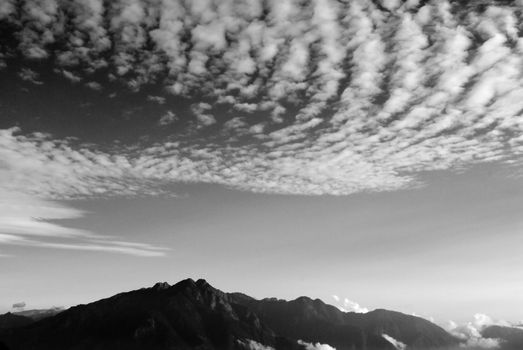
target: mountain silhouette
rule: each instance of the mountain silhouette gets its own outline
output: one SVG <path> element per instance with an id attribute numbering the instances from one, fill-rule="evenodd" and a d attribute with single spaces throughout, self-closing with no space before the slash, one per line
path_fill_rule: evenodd
<path id="1" fill-rule="evenodd" d="M 168 349 L 230 350 L 253 349 L 306 349 L 298 341 L 328 344 L 339 350 L 395 350 L 394 346 L 382 336 L 386 334 L 414 348 L 438 348 L 456 345 L 457 341 L 441 328 L 421 318 L 384 310 L 378 310 L 365 314 L 346 313 L 317 299 L 303 297 L 290 301 L 271 299 L 258 300 L 240 293 L 225 293 L 213 287 L 204 280 L 186 279 L 172 286 L 166 283 L 159 283 L 154 286 L 120 294 L 85 305 L 78 305 L 55 315 L 24 326 L 0 330 L 0 341 L 9 350 L 22 350 L 35 349 L 48 350 L 73 349 L 78 350 L 97 349 L 101 350 Z"/>
<path id="2" fill-rule="evenodd" d="M 343 312 L 331 305 L 326 304 L 319 299 L 313 300 L 307 297 L 301 297 L 291 301 L 279 300 L 272 298 L 258 300 L 239 294 L 234 294 L 236 302 L 247 306 L 255 312 L 272 329 L 279 334 L 294 339 L 298 338 L 310 342 L 326 343 L 340 350 L 349 349 L 395 349 L 383 336 L 383 333 L 398 340 L 412 348 L 418 348 L 422 349 L 447 347 L 457 345 L 457 341 L 443 329 L 424 319 L 396 312 L 381 309 L 365 313 Z"/>
<path id="3" fill-rule="evenodd" d="M 19 327 L 23 326 L 28 325 L 34 322 L 34 320 L 28 317 L 14 314 L 12 313 L 5 313 L 7 314 L 0 315 L 0 329 L 5 329 Z"/>

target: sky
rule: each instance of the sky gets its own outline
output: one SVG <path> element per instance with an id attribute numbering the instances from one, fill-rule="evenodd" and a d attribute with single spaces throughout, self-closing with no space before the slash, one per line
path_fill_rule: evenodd
<path id="1" fill-rule="evenodd" d="M 185 278 L 204 278 L 223 291 L 240 291 L 259 298 L 273 296 L 288 299 L 306 295 L 343 307 L 363 309 L 387 308 L 438 320 L 464 322 L 479 313 L 515 323 L 522 319 L 523 175 L 523 2 L 376 1 L 292 0 L 259 1 L 59 0 L 1 1 L 0 6 L 0 291 L 0 312 L 8 311 L 14 303 L 25 302 L 28 308 L 76 305 L 163 281 L 173 283 Z"/>

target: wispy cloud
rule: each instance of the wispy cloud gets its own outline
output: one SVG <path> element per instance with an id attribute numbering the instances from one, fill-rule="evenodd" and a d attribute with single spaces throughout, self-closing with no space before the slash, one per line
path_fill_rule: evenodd
<path id="1" fill-rule="evenodd" d="M 81 211 L 58 203 L 19 193 L 7 192 L 0 188 L 0 245 L 7 246 L 20 246 L 44 248 L 65 249 L 106 252 L 119 253 L 146 257 L 161 256 L 165 254 L 165 249 L 151 245 L 121 241 L 114 237 L 110 237 L 83 230 L 63 226 L 57 223 L 61 220 L 78 218 L 86 214 Z"/>

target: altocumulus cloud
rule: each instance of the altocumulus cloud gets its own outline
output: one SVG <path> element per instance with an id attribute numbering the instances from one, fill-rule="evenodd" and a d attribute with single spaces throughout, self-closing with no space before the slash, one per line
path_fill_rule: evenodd
<path id="1" fill-rule="evenodd" d="M 42 200 L 112 195 L 158 194 L 166 182 L 218 183 L 232 188 L 260 192 L 317 195 L 322 194 L 345 195 L 357 192 L 395 190 L 419 185 L 418 172 L 461 168 L 478 163 L 494 161 L 520 165 L 523 151 L 523 41 L 521 31 L 523 2 L 393 1 L 276 0 L 272 1 L 199 0 L 191 1 L 82 1 L 4 1 L 0 5 L 0 22 L 11 31 L 14 39 L 0 45 L 0 67 L 7 67 L 18 56 L 30 61 L 49 60 L 63 77 L 72 83 L 82 82 L 103 92 L 106 81 L 119 82 L 134 92 L 151 83 L 163 86 L 165 94 L 149 98 L 161 105 L 169 98 L 192 98 L 190 114 L 197 124 L 194 133 L 218 131 L 231 137 L 223 142 L 205 142 L 205 138 L 161 141 L 152 146 L 106 149 L 56 139 L 41 133 L 26 134 L 15 128 L 0 132 L 2 190 Z M 45 84 L 36 73 L 27 68 L 20 70 L 21 79 Z M 155 122 L 158 128 L 185 117 L 174 109 L 172 115 Z M 239 114 L 224 123 L 217 116 L 224 108 Z M 9 234 L 2 241 L 31 240 L 26 236 Z M 77 237 L 90 237 L 88 233 L 69 232 Z M 46 224 L 40 219 L 25 224 Z M 262 122 L 250 114 L 266 116 Z"/>

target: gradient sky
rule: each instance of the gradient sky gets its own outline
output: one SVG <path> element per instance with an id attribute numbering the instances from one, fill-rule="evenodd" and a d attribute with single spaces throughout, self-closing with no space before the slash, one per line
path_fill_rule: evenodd
<path id="1" fill-rule="evenodd" d="M 256 297 L 276 296 L 283 298 L 294 298 L 304 294 L 336 304 L 332 295 L 349 298 L 370 309 L 381 307 L 432 317 L 440 321 L 451 319 L 462 321 L 479 312 L 514 321 L 521 319 L 519 305 L 523 304 L 522 265 L 523 195 L 523 179 L 508 177 L 496 167 L 489 165 L 458 175 L 446 172 L 428 175 L 427 186 L 419 189 L 338 197 L 324 196 L 319 197 L 257 194 L 226 189 L 215 185 L 176 186 L 177 198 L 115 198 L 96 200 L 80 200 L 66 203 L 86 211 L 85 217 L 69 221 L 67 225 L 137 241 L 143 240 L 170 249 L 164 257 L 152 258 L 115 254 L 9 246 L 2 249 L 13 257 L 2 259 L 0 289 L 3 310 L 7 310 L 13 302 L 24 301 L 30 306 L 70 305 L 91 301 L 122 291 L 151 285 L 157 281 L 174 282 L 187 277 L 207 279 L 217 287 L 227 291 L 242 291 Z"/>
<path id="2" fill-rule="evenodd" d="M 0 276 L 0 312 L 9 311 L 13 303 L 25 302 L 29 308 L 70 305 L 93 301 L 119 292 L 187 278 L 204 278 L 223 291 L 240 291 L 256 297 L 273 296 L 290 299 L 306 294 L 340 306 L 333 295 L 352 300 L 369 309 L 386 308 L 435 318 L 438 322 L 467 320 L 478 312 L 514 322 L 523 319 L 523 167 L 523 52 L 522 3 L 483 2 L 465 6 L 451 1 L 355 1 L 345 4 L 330 0 L 316 0 L 305 6 L 293 1 L 258 2 L 166 1 L 20 1 L 11 0 L 0 4 Z"/>

